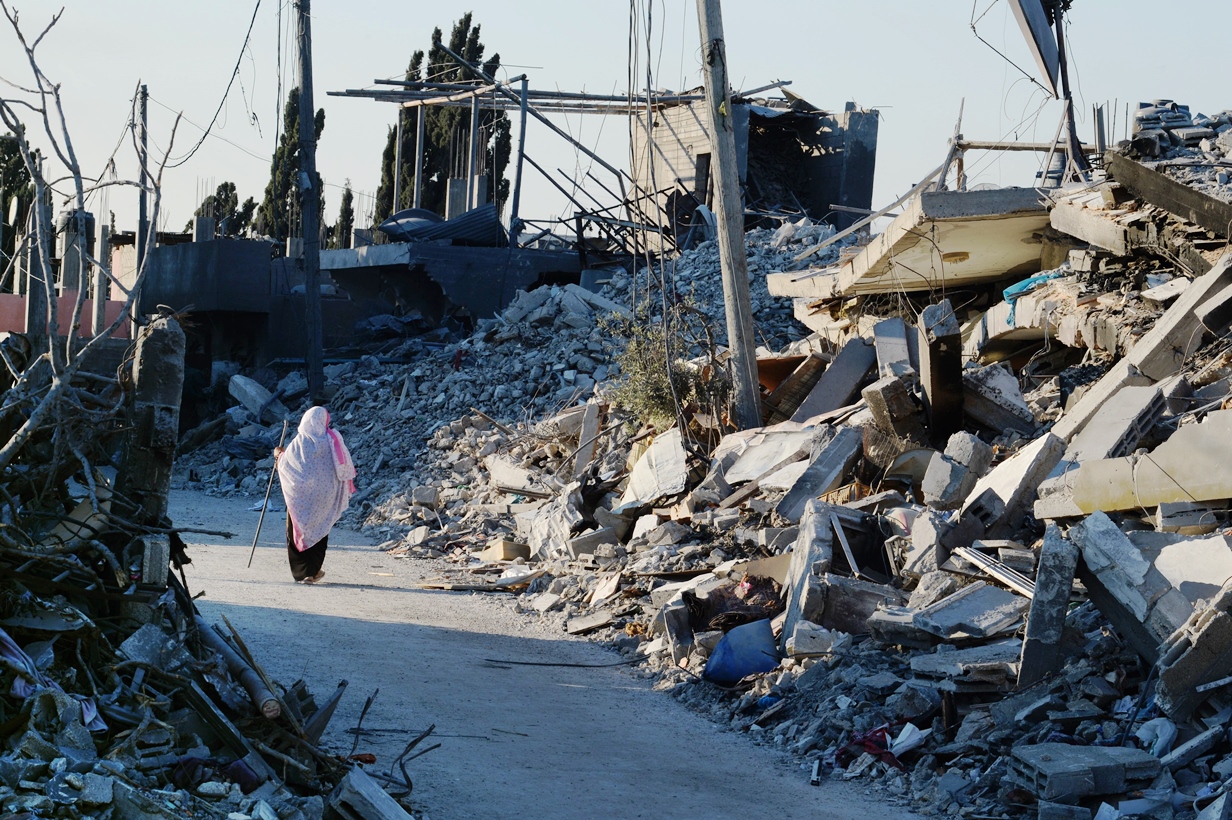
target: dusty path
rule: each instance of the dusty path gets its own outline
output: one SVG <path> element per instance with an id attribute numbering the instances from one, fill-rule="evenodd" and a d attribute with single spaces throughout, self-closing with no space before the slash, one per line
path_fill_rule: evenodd
<path id="1" fill-rule="evenodd" d="M 756 818 L 906 818 L 906 810 L 885 805 L 854 785 L 827 782 L 810 788 L 803 770 L 692 712 L 664 694 L 653 691 L 628 668 L 495 667 L 484 659 L 512 659 L 575 663 L 609 663 L 620 658 L 595 644 L 536 629 L 536 623 L 511 611 L 509 600 L 472 594 L 419 591 L 409 585 L 433 571 L 427 563 L 391 560 L 356 533 L 335 529 L 326 562 L 326 583 L 317 587 L 292 584 L 286 562 L 282 512 L 268 514 L 252 569 L 244 569 L 258 514 L 247 510 L 252 500 L 211 498 L 191 491 L 173 492 L 171 513 L 178 525 L 240 532 L 231 542 L 205 537 L 189 537 L 189 585 L 209 621 L 225 612 L 271 675 L 287 684 L 303 676 L 318 697 L 327 696 L 341 678 L 351 683 L 324 740 L 330 751 L 350 752 L 354 727 L 366 695 L 381 690 L 363 725 L 380 733 L 362 738 L 358 750 L 375 753 L 382 772 L 417 732 L 434 723 L 442 747 L 411 763 L 415 804 L 433 820 L 456 818 Z"/>

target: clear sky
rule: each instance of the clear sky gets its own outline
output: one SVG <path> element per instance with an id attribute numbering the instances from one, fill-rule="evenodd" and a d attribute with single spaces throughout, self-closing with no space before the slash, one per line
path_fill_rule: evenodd
<path id="1" fill-rule="evenodd" d="M 840 108 L 847 99 L 882 110 L 874 205 L 887 203 L 941 162 L 964 97 L 963 134 L 972 139 L 1051 140 L 1061 109 L 970 30 L 973 17 L 982 38 L 1034 75 L 1034 66 L 1005 0 L 951 0 L 724 0 L 723 10 L 733 85 L 749 89 L 779 79 L 793 81 L 792 90 L 822 108 Z M 317 164 L 326 181 L 326 219 L 335 219 L 341 186 L 348 179 L 357 192 L 375 192 L 392 104 L 327 97 L 325 91 L 368 87 L 376 77 L 401 77 L 413 49 L 428 47 L 433 26 L 447 31 L 462 12 L 473 11 L 489 53 L 498 52 L 510 76 L 526 72 L 534 88 L 623 94 L 629 84 L 630 3 L 616 0 L 431 3 L 315 0 L 312 25 L 316 104 L 327 111 Z M 140 80 L 149 86 L 151 146 L 165 149 L 174 109 L 199 126 L 209 123 L 237 60 L 256 0 L 66 0 L 63 18 L 39 48 L 42 70 L 62 85 L 71 130 L 86 173 L 98 174 L 123 133 L 134 88 Z M 1232 107 L 1227 38 L 1232 29 L 1232 4 L 1224 0 L 1075 0 L 1068 31 L 1081 137 L 1091 139 L 1090 105 L 1118 100 L 1117 133 L 1121 133 L 1126 104 L 1166 96 L 1209 114 Z M 193 157 L 166 175 L 163 228 L 180 230 L 205 192 L 228 179 L 259 201 L 266 185 L 281 105 L 277 91 L 295 83 L 290 0 L 283 1 L 279 47 L 279 0 L 262 0 L 235 86 L 212 133 Z M 654 85 L 675 91 L 701 84 L 695 0 L 634 0 L 643 33 L 649 9 Z M 561 126 L 617 166 L 628 166 L 628 125 L 622 117 L 574 116 L 557 119 Z M 1029 184 L 1040 160 L 1030 155 L 971 155 L 967 163 L 976 183 Z M 582 173 L 591 167 L 588 159 L 533 120 L 528 128 L 527 151 L 546 168 Z M 530 218 L 570 214 L 572 207 L 528 166 L 521 211 Z M 8 26 L 0 30 L 0 78 L 29 86 L 29 70 Z M 39 31 L 62 1 L 16 0 L 23 28 Z M 117 191 L 91 209 L 115 211 L 120 229 L 133 229 L 136 193 Z M 181 157 L 202 135 L 198 127 L 182 123 L 172 155 Z M 136 172 L 130 140 L 116 153 L 120 177 Z M 639 43 L 639 89 L 646 85 L 647 43 Z"/>

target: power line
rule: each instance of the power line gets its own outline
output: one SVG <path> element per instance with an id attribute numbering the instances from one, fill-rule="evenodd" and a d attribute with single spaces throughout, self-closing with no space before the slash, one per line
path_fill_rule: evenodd
<path id="1" fill-rule="evenodd" d="M 268 161 L 268 158 L 261 156 L 231 140 L 218 134 L 213 133 L 204 127 L 187 118 L 180 114 L 180 118 L 185 122 L 203 132 L 201 141 L 208 137 L 220 140 L 236 148 L 251 157 L 264 162 Z M 151 96 L 147 99 L 172 113 L 179 114 L 175 109 Z M 179 167 L 174 164 L 167 167 Z"/>
<path id="2" fill-rule="evenodd" d="M 167 165 L 168 168 L 176 168 L 187 162 L 197 151 L 202 145 L 216 123 L 220 114 L 224 107 L 230 91 L 240 70 L 243 57 L 248 48 L 249 42 L 262 0 L 257 0 L 244 41 L 224 93 L 209 125 L 203 131 L 202 137 L 185 156 Z"/>

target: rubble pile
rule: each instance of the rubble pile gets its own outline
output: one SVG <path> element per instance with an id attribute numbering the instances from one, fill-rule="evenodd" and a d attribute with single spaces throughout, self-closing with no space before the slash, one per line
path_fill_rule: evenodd
<path id="1" fill-rule="evenodd" d="M 885 792 L 928 812 L 968 816 L 1119 817 L 1140 815 L 1222 817 L 1232 765 L 1232 705 L 1222 693 L 1232 680 L 1232 536 L 1228 532 L 1232 379 L 1232 256 L 1221 236 L 1139 193 L 1131 203 L 1112 172 L 1098 184 L 1056 193 L 1049 218 L 1082 200 L 1079 226 L 1051 240 L 1064 249 L 1059 265 L 986 288 L 961 307 L 929 295 L 891 302 L 868 293 L 820 307 L 846 318 L 844 335 L 820 332 L 760 360 L 766 427 L 727 433 L 704 413 L 687 413 L 666 429 L 638 427 L 604 391 L 535 425 L 505 431 L 476 414 L 439 429 L 432 441 L 437 466 L 464 459 L 469 472 L 415 474 L 418 484 L 377 510 L 390 554 L 452 561 L 430 588 L 521 592 L 515 608 L 618 647 L 661 687 L 757 741 L 797 754 L 815 775 L 878 781 Z M 1124 247 L 1105 240 L 1091 219 L 1126 221 L 1135 212 L 1170 224 L 1171 248 L 1130 220 Z"/>
<path id="2" fill-rule="evenodd" d="M 1144 104 L 1134 113 L 1134 133 L 1130 148 L 1131 155 L 1142 159 L 1145 166 L 1206 195 L 1232 204 L 1232 111 L 1225 111 L 1213 116 L 1191 116 L 1189 107 L 1169 100 L 1157 100 L 1151 105 Z"/>
<path id="3" fill-rule="evenodd" d="M 653 323 L 663 314 L 660 274 L 669 289 L 667 304 L 685 303 L 710 321 L 717 345 L 726 341 L 717 243 L 710 239 L 652 273 L 635 278 L 618 269 L 597 294 L 575 285 L 541 288 L 520 295 L 497 319 L 482 321 L 475 334 L 448 344 L 413 338 L 381 359 L 374 356 L 327 366 L 330 412 L 366 476 L 358 502 L 386 499 L 429 477 L 442 482 L 453 472 L 463 477 L 501 441 L 498 433 L 465 441 L 466 450 L 455 450 L 461 464 L 439 465 L 430 452 L 448 433 L 451 446 L 463 430 L 459 422 L 476 408 L 504 424 L 529 429 L 535 420 L 592 396 L 596 385 L 619 375 L 617 360 L 624 344 L 617 323 L 634 312 Z M 261 493 L 273 463 L 270 455 L 289 405 L 302 411 L 308 387 L 302 372 L 292 372 L 279 380 L 272 370 L 254 373 L 264 384 L 246 376 L 232 377 L 225 388 L 235 406 L 185 436 L 176 460 L 177 484 L 220 495 Z M 770 296 L 763 273 L 788 263 L 801 247 L 830 235 L 834 229 L 802 219 L 773 231 L 758 229 L 748 232 L 752 303 L 758 317 L 759 340 L 773 350 L 801 336 L 790 306 Z M 492 425 L 484 423 L 477 432 L 488 432 Z"/>
<path id="4" fill-rule="evenodd" d="M 355 515 L 394 557 L 444 559 L 426 588 L 517 593 L 516 609 L 615 646 L 661 687 L 757 741 L 797 754 L 813 778 L 863 779 L 926 812 L 964 816 L 1225 818 L 1230 810 L 1232 654 L 1232 269 L 1226 201 L 1171 166 L 1151 166 L 1136 139 L 1109 153 L 1094 181 L 1049 191 L 923 191 L 881 236 L 850 252 L 810 253 L 826 235 L 791 229 L 749 235 L 770 295 L 793 298 L 791 311 L 813 333 L 758 349 L 764 427 L 736 432 L 711 408 L 680 401 L 674 420 L 639 419 L 619 402 L 619 350 L 589 348 L 605 339 L 599 313 L 627 313 L 647 297 L 617 277 L 597 298 L 567 287 L 525 293 L 497 323 L 401 372 L 368 358 L 350 375 L 335 374 L 334 412 L 372 482 Z M 275 396 L 268 391 L 247 402 L 245 424 L 269 441 L 278 414 L 256 425 Z M 675 282 L 710 278 L 717 303 L 717 264 L 692 266 L 708 247 L 676 263 Z M 504 405 L 471 398 L 497 387 L 478 376 L 498 372 L 522 400 Z M 1157 140 L 1186 142 L 1181 122 L 1166 121 Z M 1219 138 L 1229 130 L 1222 116 L 1198 119 Z M 548 383 L 521 387 L 527 363 Z M 249 463 L 218 488 L 240 490 Z"/>
<path id="5" fill-rule="evenodd" d="M 352 816 L 391 818 L 410 816 L 350 759 L 325 753 L 317 744 L 347 684 L 319 703 L 301 680 L 287 687 L 270 679 L 238 633 L 209 625 L 194 606 L 184 569 L 192 560 L 166 509 L 184 363 L 185 335 L 174 318 L 161 316 L 144 327 L 135 346 L 110 364 L 102 344 L 67 359 L 34 356 L 32 338 L 12 334 L 0 342 L 12 373 L 0 419 L 7 441 L 0 481 L 0 718 L 0 815 L 16 818 L 242 818 L 320 820 L 328 809 Z"/>

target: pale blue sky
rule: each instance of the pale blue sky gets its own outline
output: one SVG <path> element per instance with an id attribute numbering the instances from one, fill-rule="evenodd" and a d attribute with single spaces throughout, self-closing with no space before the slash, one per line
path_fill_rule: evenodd
<path id="1" fill-rule="evenodd" d="M 848 99 L 883 110 L 874 205 L 887 203 L 942 161 L 962 98 L 966 98 L 963 133 L 973 139 L 1050 140 L 1060 114 L 1059 102 L 1044 103 L 1043 93 L 971 33 L 972 2 L 965 0 L 725 0 L 723 8 L 733 85 L 750 88 L 778 79 L 793 80 L 792 90 L 823 108 L 839 108 Z M 428 46 L 433 26 L 447 30 L 460 14 L 472 9 L 489 50 L 499 52 L 511 75 L 526 71 L 534 88 L 623 94 L 628 84 L 629 2 L 610 0 L 565 3 L 546 0 L 411 3 L 315 0 L 313 24 L 316 102 L 328 114 L 317 163 L 328 184 L 339 186 L 348 178 L 357 191 L 375 191 L 387 125 L 393 122 L 394 106 L 363 100 L 329 98 L 325 91 L 368 86 L 374 78 L 401 75 L 412 50 Z M 165 147 L 173 108 L 201 126 L 208 122 L 224 90 L 256 1 L 68 0 L 63 19 L 40 48 L 44 72 L 61 83 L 79 155 L 89 172 L 98 172 L 120 136 L 137 80 L 149 85 L 152 144 Z M 1119 123 L 1128 103 L 1168 96 L 1209 114 L 1232 106 L 1227 57 L 1232 5 L 1224 0 L 1076 0 L 1070 19 L 1069 34 L 1082 138 L 1090 139 L 1090 104 L 1119 99 Z M 277 115 L 277 0 L 263 0 L 238 82 L 213 133 L 235 144 L 210 138 L 193 158 L 166 176 L 164 227 L 180 230 L 206 188 L 228 179 L 259 201 L 267 178 Z M 695 0 L 636 0 L 640 15 L 651 5 L 657 86 L 682 89 L 700 84 Z M 1035 70 L 1005 0 L 976 0 L 979 34 L 1027 70 Z M 617 166 L 627 166 L 627 123 L 620 117 L 573 116 L 558 122 Z M 1038 160 L 1029 155 L 994 157 L 972 154 L 967 163 L 979 183 L 1030 184 Z M 588 169 L 589 161 L 533 120 L 528 129 L 528 150 L 545 168 Z M 528 167 L 522 211 L 529 218 L 571 213 L 561 196 Z M 0 29 L 0 78 L 27 84 L 29 76 L 10 32 Z M 62 2 L 17 0 L 26 29 L 39 29 Z M 135 218 L 135 193 L 114 193 L 106 203 L 126 230 Z M 172 155 L 181 155 L 201 134 L 185 122 Z M 118 153 L 121 176 L 133 174 L 132 149 L 126 144 Z M 334 220 L 340 189 L 326 189 L 327 219 Z M 284 50 L 284 84 L 293 83 L 294 50 Z M 291 3 L 285 0 L 282 20 L 289 25 Z"/>

